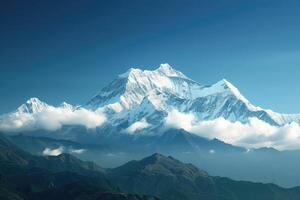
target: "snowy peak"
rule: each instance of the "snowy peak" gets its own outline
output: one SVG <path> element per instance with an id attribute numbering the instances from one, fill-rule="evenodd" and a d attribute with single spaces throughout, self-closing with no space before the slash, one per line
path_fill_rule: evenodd
<path id="1" fill-rule="evenodd" d="M 254 106 L 250 105 L 250 103 L 239 91 L 234 85 L 225 79 L 223 79 L 212 85 L 208 86 L 204 86 L 192 80 L 187 77 L 182 73 L 174 69 L 168 64 L 161 64 L 160 67 L 152 71 L 148 70 L 144 70 L 132 68 L 127 72 L 119 77 L 127 77 L 126 88 L 124 93 L 131 94 L 135 94 L 135 98 L 141 95 L 143 98 L 152 92 L 153 90 L 156 91 L 173 94 L 181 98 L 190 100 L 211 95 L 232 95 L 234 96 L 251 107 L 255 108 Z M 139 95 L 136 94 L 139 93 Z"/>
<path id="2" fill-rule="evenodd" d="M 242 95 L 241 94 L 237 88 L 231 83 L 225 79 L 223 79 L 208 87 L 207 89 L 207 91 L 209 87 L 209 89 L 212 94 L 214 93 L 216 94 L 220 93 L 224 93 L 231 94 L 235 96 L 239 99 L 244 100 L 242 101 L 248 102 L 248 100 Z"/>
<path id="3" fill-rule="evenodd" d="M 143 70 L 136 68 L 131 68 L 125 73 L 118 76 L 119 77 L 106 87 L 101 90 L 101 92 L 88 102 L 87 107 L 94 109 L 110 104 L 118 103 L 123 109 L 127 110 L 141 103 L 144 98 L 153 92 L 159 92 L 168 95 L 174 95 L 182 99 L 189 100 L 193 100 L 213 95 L 218 95 L 232 97 L 233 95 L 237 99 L 245 103 L 247 107 L 253 110 L 258 110 L 255 106 L 251 105 L 249 101 L 243 96 L 234 85 L 224 79 L 212 85 L 208 86 L 201 85 L 197 82 L 190 79 L 180 72 L 171 67 L 169 64 L 161 64 L 158 68 L 152 71 L 150 70 Z"/>
<path id="4" fill-rule="evenodd" d="M 72 105 L 65 102 L 61 103 L 60 105 L 56 107 L 48 104 L 35 97 L 29 99 L 17 109 L 17 113 L 22 113 L 33 114 L 38 113 L 44 111 L 48 109 L 61 108 L 63 109 L 72 111 L 76 109 L 76 107 Z"/>
<path id="5" fill-rule="evenodd" d="M 281 125 L 296 119 L 293 115 L 284 116 L 280 114 L 268 112 L 261 108 L 253 105 L 246 99 L 234 85 L 225 79 L 223 79 L 212 85 L 204 85 L 192 80 L 173 68 L 168 64 L 161 64 L 156 70 L 143 70 L 136 68 L 129 69 L 126 73 L 119 75 L 119 77 L 106 87 L 87 104 L 88 108 L 96 109 L 103 106 L 112 107 L 118 113 L 125 111 L 128 112 L 136 112 L 138 107 L 146 108 L 144 99 L 147 98 L 149 107 L 155 109 L 144 109 L 152 112 L 155 110 L 161 112 L 168 113 L 170 110 L 175 109 L 186 112 L 193 112 L 201 119 L 205 120 L 214 119 L 221 117 L 233 121 L 247 122 L 252 117 L 256 117 L 272 124 Z"/>
<path id="6" fill-rule="evenodd" d="M 234 85 L 225 79 L 223 79 L 216 84 L 219 85 L 225 88 L 224 89 L 224 90 L 228 90 L 239 99 L 246 103 L 250 103 L 249 102 L 240 92 Z"/>
<path id="7" fill-rule="evenodd" d="M 128 69 L 125 73 L 119 75 L 118 77 L 121 78 L 130 78 L 128 77 L 136 76 L 142 72 L 142 70 L 137 68 L 132 68 Z"/>
<path id="8" fill-rule="evenodd" d="M 165 76 L 172 77 L 176 77 L 187 78 L 184 74 L 172 68 L 169 64 L 165 63 L 166 64 L 161 64 L 160 67 L 155 70 L 156 71 L 165 75 Z"/>
<path id="9" fill-rule="evenodd" d="M 101 90 L 98 95 L 93 98 L 87 103 L 87 107 L 94 109 L 104 106 L 107 104 L 113 104 L 119 101 L 123 108 L 129 109 L 138 104 L 140 104 L 144 97 L 150 93 L 154 91 L 159 91 L 161 92 L 175 94 L 183 98 L 190 97 L 191 95 L 191 89 L 192 85 L 196 85 L 200 88 L 199 84 L 196 83 L 187 78 L 184 74 L 174 69 L 168 64 L 161 64 L 157 69 L 153 70 L 143 70 L 135 68 L 129 69 L 126 73 L 119 75 L 117 79 L 116 79 L 106 87 Z"/>
<path id="10" fill-rule="evenodd" d="M 33 97 L 35 98 L 31 98 L 27 100 L 25 104 L 22 104 L 17 110 L 18 112 L 27 113 L 36 113 L 42 111 L 44 109 L 49 107 L 50 106 L 46 103 L 42 101 L 37 98 Z"/>
<path id="11" fill-rule="evenodd" d="M 31 105 L 39 105 L 43 104 L 43 102 L 37 98 L 35 97 L 33 97 L 29 99 L 26 101 L 26 104 Z"/>
<path id="12" fill-rule="evenodd" d="M 172 66 L 167 63 L 163 63 L 165 64 L 160 64 L 160 66 L 156 69 L 152 71 L 150 70 L 142 70 L 138 68 L 131 68 L 124 73 L 119 75 L 118 77 L 121 78 L 125 78 L 136 77 L 146 75 L 157 75 L 171 77 L 176 77 L 187 78 L 184 74 L 179 71 L 175 70 Z"/>
<path id="13" fill-rule="evenodd" d="M 212 88 L 215 88 L 216 92 L 226 92 L 231 94 L 235 96 L 239 99 L 245 103 L 249 103 L 249 102 L 240 92 L 234 85 L 225 79 L 223 79 L 219 81 L 216 84 L 212 85 Z"/>
<path id="14" fill-rule="evenodd" d="M 202 90 L 202 95 L 205 96 L 216 95 L 220 95 L 224 97 L 226 96 L 230 97 L 233 96 L 238 100 L 242 102 L 246 105 L 249 110 L 254 111 L 258 111 L 262 110 L 262 109 L 251 104 L 248 99 L 246 99 L 234 85 L 225 79 L 223 79 L 214 84 L 206 87 Z"/>
<path id="15" fill-rule="evenodd" d="M 62 102 L 64 103 L 61 103 L 60 107 L 66 109 L 71 110 L 75 110 L 76 108 L 76 106 L 74 106 L 66 102 Z"/>

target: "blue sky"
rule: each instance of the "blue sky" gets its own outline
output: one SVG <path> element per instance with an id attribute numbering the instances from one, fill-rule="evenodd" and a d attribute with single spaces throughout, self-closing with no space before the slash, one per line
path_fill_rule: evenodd
<path id="1" fill-rule="evenodd" d="M 119 74 L 124 72 L 130 67 L 138 66 L 144 69 L 153 69 L 161 63 L 168 63 L 200 83 L 211 84 L 223 78 L 231 82 L 254 104 L 277 111 L 289 113 L 300 112 L 300 95 L 298 88 L 300 84 L 300 11 L 300 1 L 271 0 L 243 1 L 230 0 L 182 1 L 137 0 L 101 1 L 92 0 L 64 1 L 47 0 L 43 1 L 15 1 L 1 3 L 0 14 L 0 113 L 11 111 L 30 97 L 37 97 L 51 104 L 58 104 L 65 101 L 75 104 L 83 104 Z"/>

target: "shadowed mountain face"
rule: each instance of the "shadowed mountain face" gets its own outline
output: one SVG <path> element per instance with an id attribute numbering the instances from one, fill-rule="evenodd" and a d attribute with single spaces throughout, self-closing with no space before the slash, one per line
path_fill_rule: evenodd
<path id="1" fill-rule="evenodd" d="M 102 199 L 109 200 L 158 200 L 158 198 L 149 196 L 147 195 L 128 194 L 120 193 L 103 193 L 96 199 L 99 200 L 104 200 Z"/>
<path id="2" fill-rule="evenodd" d="M 199 194 L 213 194 L 213 182 L 206 172 L 199 170 L 191 164 L 182 164 L 181 162 L 170 157 L 166 157 L 160 154 L 155 154 L 140 161 L 132 161 L 118 168 L 113 169 L 110 173 L 113 180 L 119 183 L 120 187 L 127 191 L 146 193 L 147 194 L 154 193 L 163 199 L 194 199 L 201 196 Z M 197 187 L 198 184 L 201 187 Z"/>
<path id="3" fill-rule="evenodd" d="M 62 154 L 58 156 L 34 156 L 17 148 L 5 137 L 0 134 L 0 199 L 10 200 L 15 199 L 33 200 L 72 199 L 96 200 L 100 199 L 107 200 L 157 200 L 155 196 L 165 200 L 197 200 L 201 199 L 212 200 L 298 200 L 300 196 L 300 187 L 285 189 L 272 184 L 265 184 L 230 180 L 232 179 L 211 176 L 206 172 L 197 168 L 191 164 L 186 164 L 170 156 L 168 157 L 157 153 L 138 161 L 131 161 L 119 167 L 111 169 L 104 169 L 91 162 L 82 161 L 68 154 Z M 126 194 L 119 192 L 121 191 L 126 192 Z"/>
<path id="4" fill-rule="evenodd" d="M 119 189 L 108 180 L 105 176 L 105 171 L 100 167 L 90 162 L 85 162 L 67 154 L 62 154 L 56 157 L 51 156 L 43 157 L 34 156 L 17 148 L 8 141 L 4 136 L 0 135 L 0 199 L 7 200 L 28 200 L 76 199 L 85 199 L 89 200 L 100 199 L 111 199 L 120 200 L 118 199 L 133 200 L 137 199 L 146 200 L 152 200 L 156 198 L 150 196 L 128 195 L 126 194 L 118 196 Z"/>
<path id="5" fill-rule="evenodd" d="M 150 194 L 156 195 L 162 199 L 171 200 L 187 199 L 188 200 L 204 199 L 209 200 L 250 200 L 257 199 L 255 200 L 294 199 L 298 199 L 300 196 L 300 188 L 284 189 L 272 184 L 264 184 L 239 181 L 234 181 L 230 179 L 210 176 L 204 171 L 200 170 L 191 164 L 185 164 L 171 157 L 166 157 L 160 154 L 155 154 L 139 161 L 132 161 L 120 167 L 114 169 L 109 172 L 112 180 L 118 183 L 121 189 L 130 192 Z"/>
<path id="6" fill-rule="evenodd" d="M 100 141 L 104 144 L 93 144 L 85 143 L 85 144 L 63 140 L 53 139 L 45 137 L 36 137 L 24 135 L 8 136 L 9 140 L 18 147 L 35 155 L 43 155 L 43 151 L 47 148 L 52 150 L 63 147 L 64 151 L 61 153 L 70 153 L 78 158 L 82 160 L 91 160 L 101 166 L 108 168 L 113 168 L 122 165 L 128 161 L 141 159 L 156 152 L 166 155 L 170 155 L 177 158 L 182 161 L 191 163 L 198 167 L 207 171 L 212 175 L 232 178 L 238 180 L 247 180 L 247 181 L 268 183 L 272 182 L 280 185 L 284 187 L 292 187 L 300 185 L 300 174 L 297 173 L 300 166 L 299 155 L 299 151 L 287 151 L 281 152 L 271 148 L 252 149 L 251 150 L 231 145 L 216 139 L 210 140 L 187 132 L 183 130 L 174 129 L 170 129 L 165 131 L 163 135 L 159 135 L 140 137 L 133 135 L 125 134 L 115 135 L 115 137 L 106 137 L 104 134 Z M 79 154 L 71 151 L 75 149 L 83 149 L 84 151 Z M 89 134 L 83 131 L 82 135 Z"/>

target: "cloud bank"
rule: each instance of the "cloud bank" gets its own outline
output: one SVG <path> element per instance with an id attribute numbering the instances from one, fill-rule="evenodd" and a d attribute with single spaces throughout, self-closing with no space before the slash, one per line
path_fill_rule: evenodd
<path id="1" fill-rule="evenodd" d="M 165 120 L 165 124 L 167 127 L 180 128 L 203 137 L 209 138 L 211 139 L 216 138 L 230 144 L 242 146 L 250 148 L 268 147 L 272 147 L 280 150 L 295 149 L 299 149 L 300 143 L 300 125 L 294 122 L 280 127 L 273 126 L 256 118 L 250 118 L 248 123 L 244 124 L 240 122 L 233 122 L 226 120 L 223 118 L 218 118 L 214 120 L 202 121 L 197 120 L 194 114 L 190 113 L 182 113 L 176 110 L 172 110 L 167 116 Z"/>
<path id="2" fill-rule="evenodd" d="M 106 120 L 105 116 L 101 110 L 92 111 L 82 108 L 77 109 L 73 109 L 69 107 L 58 107 L 48 106 L 39 111 L 34 113 L 18 112 L 8 114 L 0 117 L 0 130 L 5 131 L 10 131 L 31 130 L 42 129 L 52 131 L 59 129 L 64 125 L 77 125 L 84 126 L 87 128 L 95 128 L 102 125 Z"/>

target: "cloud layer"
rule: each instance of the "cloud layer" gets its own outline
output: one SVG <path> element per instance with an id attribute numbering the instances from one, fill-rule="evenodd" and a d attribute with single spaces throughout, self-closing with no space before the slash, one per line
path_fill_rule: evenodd
<path id="1" fill-rule="evenodd" d="M 172 110 L 165 119 L 165 123 L 167 127 L 181 128 L 185 130 L 196 134 L 200 136 L 212 139 L 215 138 L 219 139 L 227 143 L 246 147 L 250 148 L 267 147 L 273 147 L 280 150 L 293 149 L 299 149 L 300 143 L 300 126 L 296 123 L 292 123 L 279 127 L 271 125 L 256 118 L 250 118 L 249 123 L 245 124 L 238 122 L 231 122 L 223 118 L 219 118 L 214 120 L 202 121 L 197 120 L 195 116 L 191 113 L 182 113 L 176 110 Z"/>
<path id="2" fill-rule="evenodd" d="M 17 112 L 5 115 L 0 117 L 0 130 L 5 131 L 11 131 L 30 130 L 43 129 L 53 131 L 59 129 L 64 125 L 79 125 L 84 126 L 87 128 L 94 128 L 103 124 L 106 120 L 105 116 L 101 110 L 98 110 L 94 112 L 83 108 L 75 109 L 68 107 L 57 107 L 49 106 L 44 108 L 38 112 L 32 113 L 21 112 Z"/>

